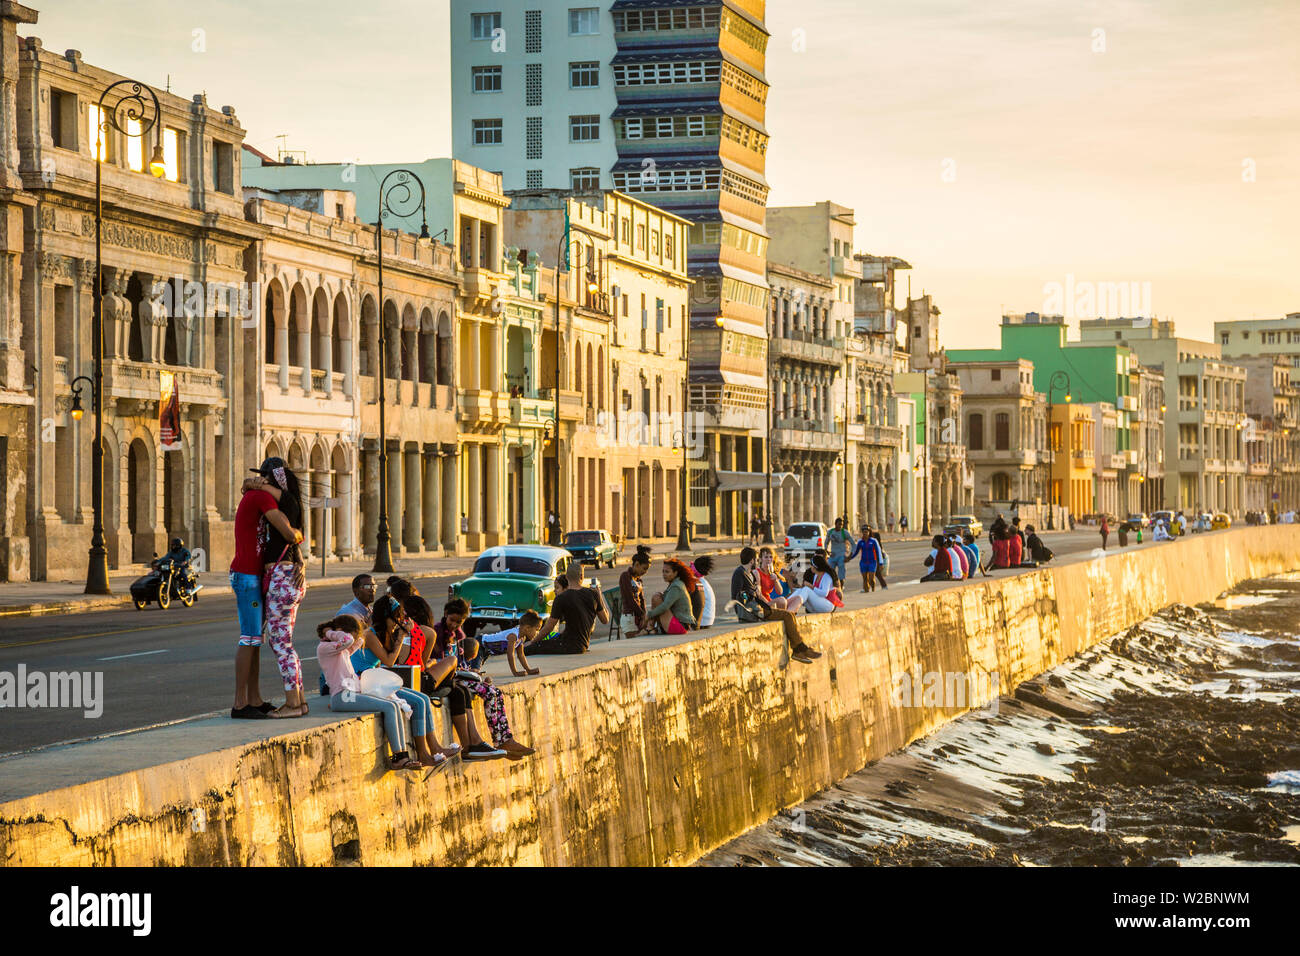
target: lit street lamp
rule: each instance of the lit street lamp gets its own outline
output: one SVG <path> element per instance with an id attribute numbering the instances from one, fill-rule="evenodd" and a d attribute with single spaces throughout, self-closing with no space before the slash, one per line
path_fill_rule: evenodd
<path id="1" fill-rule="evenodd" d="M 108 558 L 103 525 L 103 361 L 104 355 L 102 233 L 103 210 L 102 191 L 102 167 L 105 151 L 103 145 L 104 135 L 110 128 L 139 139 L 143 145 L 146 135 L 159 124 L 160 106 L 156 93 L 147 85 L 124 78 L 108 86 L 98 99 L 95 159 L 95 263 L 92 329 L 93 378 L 89 379 L 95 419 L 95 439 L 92 454 L 92 491 L 93 523 L 85 590 L 89 594 L 112 594 L 108 578 Z M 149 164 L 149 172 L 156 178 L 164 177 L 166 168 L 159 127 Z M 80 389 L 78 385 L 74 390 L 72 413 L 75 421 L 81 420 Z M 111 94 L 116 98 L 109 110 L 105 108 Z M 77 376 L 74 386 L 87 376 Z"/>
<path id="2" fill-rule="evenodd" d="M 1059 389 L 1064 392 L 1065 401 L 1068 405 L 1071 400 L 1069 374 L 1062 370 L 1056 370 L 1050 377 L 1047 396 L 1048 400 L 1048 417 L 1047 430 L 1049 457 L 1049 466 L 1047 486 L 1048 512 L 1047 530 L 1054 530 L 1054 509 L 1057 503 L 1052 500 L 1052 485 L 1055 460 L 1055 443 L 1052 438 L 1053 413 L 1054 405 L 1053 400 L 1054 392 Z M 1064 437 L 1064 428 L 1061 435 Z"/>

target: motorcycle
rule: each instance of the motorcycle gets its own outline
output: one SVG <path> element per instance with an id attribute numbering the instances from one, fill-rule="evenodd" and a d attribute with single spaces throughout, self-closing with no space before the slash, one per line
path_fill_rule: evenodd
<path id="1" fill-rule="evenodd" d="M 172 598 L 177 598 L 185 608 L 192 607 L 198 598 L 198 592 L 204 587 L 197 582 L 197 576 L 188 563 L 156 558 L 151 563 L 151 571 L 133 582 L 130 588 L 133 604 L 137 610 L 142 610 L 148 604 L 156 601 L 162 610 L 170 607 Z"/>

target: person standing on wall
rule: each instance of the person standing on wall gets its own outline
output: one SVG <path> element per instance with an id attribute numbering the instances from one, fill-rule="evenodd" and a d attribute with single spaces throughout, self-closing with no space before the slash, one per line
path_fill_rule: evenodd
<path id="1" fill-rule="evenodd" d="M 273 487 L 279 491 L 279 509 L 286 517 L 293 531 L 293 537 L 286 536 L 269 521 L 262 521 L 260 534 L 265 596 L 265 626 L 286 691 L 286 703 L 268 714 L 272 717 L 287 718 L 307 716 L 308 706 L 304 698 L 300 660 L 293 646 L 293 632 L 298 609 L 306 590 L 305 566 L 299 548 L 302 537 L 302 506 L 299 483 L 296 475 L 280 457 L 269 457 L 256 470 L 255 486 L 263 490 Z"/>
<path id="2" fill-rule="evenodd" d="M 245 480 L 234 520 L 235 553 L 230 566 L 230 582 L 235 597 L 240 632 L 236 657 L 236 690 L 230 717 L 237 719 L 264 719 L 274 707 L 261 699 L 259 686 L 260 656 L 265 620 L 265 610 L 262 589 L 263 562 L 260 529 L 263 523 L 270 524 L 283 539 L 301 542 L 302 532 L 293 527 L 279 505 L 282 490 L 259 477 Z"/>

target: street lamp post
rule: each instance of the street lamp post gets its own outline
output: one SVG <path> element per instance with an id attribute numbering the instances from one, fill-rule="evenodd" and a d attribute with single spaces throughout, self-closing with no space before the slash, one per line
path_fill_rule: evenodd
<path id="1" fill-rule="evenodd" d="M 414 215 L 418 207 L 422 221 L 419 238 L 430 239 L 427 223 L 425 186 L 422 181 L 414 172 L 404 168 L 390 171 L 380 183 L 376 231 L 376 243 L 378 263 L 378 376 L 377 380 L 379 399 L 379 515 L 375 562 L 372 570 L 376 573 L 391 573 L 394 569 L 392 557 L 388 509 L 388 481 L 386 415 L 386 339 L 384 297 L 383 244 L 383 220 L 386 213 L 404 219 Z M 413 181 L 419 190 L 418 205 L 412 186 Z"/>
<path id="2" fill-rule="evenodd" d="M 112 594 L 108 578 L 108 558 L 103 525 L 103 361 L 104 357 L 102 231 L 103 214 L 102 185 L 103 143 L 105 134 L 110 128 L 129 136 L 139 136 L 143 148 L 146 135 L 157 126 L 158 131 L 149 163 L 149 172 L 158 179 L 166 174 L 166 163 L 161 144 L 160 107 L 156 94 L 148 85 L 124 78 L 108 86 L 100 96 L 97 104 L 95 208 L 95 267 L 92 329 L 93 377 L 79 376 L 73 384 L 81 380 L 89 381 L 95 418 L 95 442 L 92 454 L 92 491 L 93 523 L 85 590 L 85 594 Z M 80 420 L 80 387 L 74 389 L 74 418 Z M 116 97 L 111 108 L 105 109 L 111 93 Z M 133 123 L 138 128 L 128 130 Z"/>
<path id="3" fill-rule="evenodd" d="M 773 489 L 772 454 L 772 433 L 774 421 L 773 383 L 771 371 L 771 338 L 776 332 L 776 322 L 774 314 L 771 319 L 772 324 L 765 356 L 767 387 L 767 400 L 765 442 L 766 483 L 763 501 L 766 514 L 762 529 L 763 534 L 762 543 L 766 545 L 774 544 L 773 528 L 775 516 L 772 504 Z"/>
<path id="4" fill-rule="evenodd" d="M 682 423 L 681 436 L 682 460 L 679 478 L 679 529 L 676 547 L 677 552 L 686 552 L 690 550 L 691 544 L 688 521 L 688 505 L 690 458 L 686 438 L 688 417 L 690 413 L 689 390 L 689 355 L 690 313 L 688 308 L 682 316 L 683 335 L 682 342 L 682 361 L 683 365 L 682 388 Z"/>
<path id="5" fill-rule="evenodd" d="M 1049 453 L 1048 490 L 1048 513 L 1047 530 L 1054 530 L 1054 513 L 1055 503 L 1052 499 L 1052 486 L 1055 461 L 1055 442 L 1052 437 L 1052 432 L 1054 404 L 1053 400 L 1054 392 L 1058 389 L 1063 390 L 1067 405 L 1071 400 L 1069 375 L 1063 370 L 1056 370 L 1050 377 L 1047 396 L 1048 400 L 1048 410 L 1047 433 Z"/>
<path id="6" fill-rule="evenodd" d="M 928 430 L 928 373 L 923 372 L 922 432 L 925 442 L 923 461 L 925 466 L 922 473 L 923 481 L 923 522 L 921 530 L 923 536 L 928 537 L 931 533 L 930 525 L 929 472 L 932 465 L 932 451 L 930 437 Z"/>

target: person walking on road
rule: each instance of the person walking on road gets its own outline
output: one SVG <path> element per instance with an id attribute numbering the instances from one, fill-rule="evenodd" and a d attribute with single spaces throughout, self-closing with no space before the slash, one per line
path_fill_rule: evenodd
<path id="1" fill-rule="evenodd" d="M 846 557 L 853 546 L 853 537 L 844 527 L 845 523 L 843 518 L 836 518 L 833 529 L 828 533 L 828 544 L 827 549 L 829 562 L 839 581 L 843 582 L 846 577 Z"/>
<path id="2" fill-rule="evenodd" d="M 1100 534 L 1102 541 L 1102 550 L 1106 549 L 1110 531 L 1110 527 L 1108 521 L 1107 516 L 1103 514 L 1101 518 L 1100 529 Z"/>

